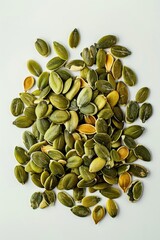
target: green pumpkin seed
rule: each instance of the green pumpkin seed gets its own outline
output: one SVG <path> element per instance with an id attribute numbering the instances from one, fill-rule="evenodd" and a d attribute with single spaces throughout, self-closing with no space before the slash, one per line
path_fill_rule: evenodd
<path id="1" fill-rule="evenodd" d="M 76 140 L 74 146 L 76 151 L 79 156 L 83 156 L 84 152 L 84 148 L 83 143 L 81 140 Z"/>
<path id="2" fill-rule="evenodd" d="M 137 102 L 135 101 L 131 101 L 127 104 L 126 111 L 126 120 L 128 123 L 132 123 L 138 118 L 139 110 L 139 106 Z"/>
<path id="3" fill-rule="evenodd" d="M 36 49 L 39 53 L 40 54 L 43 56 L 47 57 L 50 53 L 50 48 L 46 42 L 42 39 L 40 39 L 38 38 L 35 43 L 35 47 Z"/>
<path id="4" fill-rule="evenodd" d="M 103 118 L 98 118 L 96 121 L 95 126 L 97 133 L 107 133 L 108 126 L 106 122 Z"/>
<path id="5" fill-rule="evenodd" d="M 44 138 L 48 143 L 53 143 L 54 140 L 61 134 L 62 130 L 62 129 L 60 125 L 55 125 L 49 128 L 48 129 L 45 133 Z"/>
<path id="6" fill-rule="evenodd" d="M 14 155 L 17 161 L 21 164 L 26 164 L 30 159 L 29 155 L 26 150 L 21 147 L 16 146 L 14 150 Z"/>
<path id="7" fill-rule="evenodd" d="M 24 105 L 23 101 L 19 98 L 14 98 L 16 99 L 13 99 L 11 103 L 10 110 L 13 116 L 18 116 L 22 114 L 24 109 Z"/>
<path id="8" fill-rule="evenodd" d="M 122 63 L 120 59 L 116 59 L 114 63 L 113 62 L 112 73 L 115 80 L 116 80 L 120 78 L 121 78 L 122 74 Z"/>
<path id="9" fill-rule="evenodd" d="M 116 82 L 114 78 L 111 73 L 108 73 L 107 78 L 108 81 L 111 85 L 113 89 L 116 89 Z"/>
<path id="10" fill-rule="evenodd" d="M 25 116 L 21 116 L 17 117 L 13 122 L 13 126 L 14 125 L 20 128 L 26 128 L 30 127 L 33 123 L 33 121 L 27 117 Z"/>
<path id="11" fill-rule="evenodd" d="M 98 76 L 96 71 L 92 69 L 89 69 L 86 76 L 86 79 L 90 87 L 94 90 L 96 88 L 95 85 L 96 81 L 98 80 Z"/>
<path id="12" fill-rule="evenodd" d="M 142 195 L 143 187 L 141 182 L 139 181 L 134 181 L 129 189 L 127 194 L 129 198 L 129 199 L 131 202 L 135 202 L 135 201 L 139 200 Z"/>
<path id="13" fill-rule="evenodd" d="M 116 203 L 113 199 L 108 199 L 106 205 L 106 209 L 109 215 L 113 218 L 117 216 L 118 211 L 118 207 Z"/>
<path id="14" fill-rule="evenodd" d="M 110 158 L 109 155 L 109 151 L 104 145 L 100 144 L 98 144 L 96 143 L 94 147 L 94 150 L 96 154 L 99 158 L 105 159 L 107 162 Z"/>
<path id="15" fill-rule="evenodd" d="M 99 157 L 98 157 L 94 159 L 91 163 L 89 167 L 89 172 L 97 172 L 101 170 L 105 165 L 106 164 L 106 160 Z"/>
<path id="16" fill-rule="evenodd" d="M 54 40 L 53 45 L 54 49 L 57 54 L 61 59 L 66 60 L 68 59 L 68 53 L 65 47 L 61 44 L 55 41 Z"/>
<path id="17" fill-rule="evenodd" d="M 107 188 L 100 190 L 100 193 L 104 196 L 108 198 L 113 199 L 120 197 L 121 193 L 119 189 L 112 187 L 107 187 Z"/>
<path id="18" fill-rule="evenodd" d="M 29 148 L 36 143 L 37 143 L 37 140 L 35 136 L 29 131 L 25 131 L 22 136 L 23 142 L 24 144 L 27 149 L 31 149 Z"/>
<path id="19" fill-rule="evenodd" d="M 114 114 L 110 106 L 108 105 L 110 104 L 106 104 L 107 107 L 106 107 L 99 111 L 98 115 L 97 113 L 98 117 L 98 118 L 102 118 L 106 120 L 110 119 Z"/>
<path id="20" fill-rule="evenodd" d="M 71 210 L 73 213 L 74 214 L 77 216 L 81 217 L 85 217 L 89 215 L 90 215 L 91 212 L 90 209 L 84 206 L 79 205 L 77 206 L 73 206 L 75 207 L 71 208 Z"/>
<path id="21" fill-rule="evenodd" d="M 55 188 L 57 186 L 58 182 L 57 178 L 56 177 L 52 172 L 48 177 L 44 183 L 44 188 L 47 190 L 51 190 Z"/>
<path id="22" fill-rule="evenodd" d="M 85 192 L 85 189 L 76 187 L 76 188 L 73 189 L 73 197 L 75 201 L 80 201 L 84 198 L 86 190 Z"/>
<path id="23" fill-rule="evenodd" d="M 39 117 L 39 119 L 44 117 L 48 109 L 48 105 L 47 105 L 46 101 L 42 101 L 40 102 L 39 102 L 35 109 L 35 113 L 37 117 L 38 119 Z"/>
<path id="24" fill-rule="evenodd" d="M 50 100 L 53 106 L 55 106 L 57 109 L 62 110 L 66 110 L 69 106 L 69 100 L 66 98 L 61 94 L 58 95 L 54 93 L 52 93 L 49 97 Z"/>
<path id="25" fill-rule="evenodd" d="M 80 40 L 80 36 L 79 31 L 75 28 L 70 34 L 68 42 L 69 42 L 69 46 L 72 48 L 76 48 L 78 45 Z"/>
<path id="26" fill-rule="evenodd" d="M 111 178 L 115 178 L 117 175 L 117 171 L 114 167 L 110 169 L 109 169 L 106 167 L 105 166 L 102 170 L 102 173 L 107 177 Z"/>
<path id="27" fill-rule="evenodd" d="M 31 159 L 30 164 L 30 166 L 33 171 L 30 172 L 38 173 L 42 173 L 43 171 L 43 169 L 35 164 Z"/>
<path id="28" fill-rule="evenodd" d="M 74 168 L 79 167 L 82 163 L 82 158 L 78 156 L 71 156 L 71 157 L 67 159 L 67 164 L 65 165 L 69 168 Z"/>
<path id="29" fill-rule="evenodd" d="M 29 106 L 31 107 L 26 107 L 24 110 L 24 115 L 34 121 L 35 121 L 37 117 L 36 118 L 35 110 L 35 106 Z"/>
<path id="30" fill-rule="evenodd" d="M 137 91 L 135 98 L 138 103 L 142 103 L 148 98 L 150 91 L 148 87 L 143 87 Z"/>
<path id="31" fill-rule="evenodd" d="M 130 165 L 128 164 L 123 164 L 119 166 L 118 169 L 118 175 L 120 175 L 126 172 L 130 169 Z"/>
<path id="32" fill-rule="evenodd" d="M 123 134 L 131 137 L 134 139 L 135 139 L 141 136 L 142 134 L 145 129 L 145 128 L 138 125 L 133 125 L 131 126 L 130 126 L 126 128 L 123 130 Z"/>
<path id="33" fill-rule="evenodd" d="M 65 60 L 64 60 L 57 56 L 58 57 L 55 57 L 50 60 L 49 61 L 46 66 L 48 68 L 46 69 L 53 70 L 57 70 L 65 64 Z"/>
<path id="34" fill-rule="evenodd" d="M 78 71 L 82 70 L 85 66 L 85 62 L 82 60 L 73 60 L 69 62 L 66 64 L 66 67 L 72 71 Z"/>
<path id="35" fill-rule="evenodd" d="M 84 61 L 87 66 L 92 66 L 94 63 L 94 59 L 92 55 L 92 54 L 88 48 L 84 48 L 82 52 L 82 57 Z"/>
<path id="36" fill-rule="evenodd" d="M 49 206 L 50 205 L 55 203 L 56 199 L 56 195 L 54 191 L 50 190 L 45 190 L 42 195 L 43 195 L 43 198 L 39 206 L 41 209 L 42 209 Z"/>
<path id="37" fill-rule="evenodd" d="M 46 119 L 37 119 L 36 121 L 36 125 L 38 130 L 40 133 L 40 134 L 44 135 L 49 128 L 50 126 L 50 122 Z"/>
<path id="38" fill-rule="evenodd" d="M 140 106 L 139 115 L 140 120 L 141 118 L 142 123 L 144 123 L 151 117 L 153 112 L 152 105 L 149 103 L 143 103 L 141 107 Z"/>
<path id="39" fill-rule="evenodd" d="M 48 168 L 48 166 L 50 162 L 50 158 L 44 153 L 40 151 L 36 151 L 32 153 L 31 158 L 32 160 L 38 167 L 43 168 Z"/>
<path id="40" fill-rule="evenodd" d="M 106 104 L 107 100 L 105 96 L 102 94 L 98 95 L 94 100 L 94 104 L 95 103 L 99 111 L 103 109 L 103 108 Z"/>
<path id="41" fill-rule="evenodd" d="M 96 83 L 96 88 L 101 92 L 105 94 L 107 94 L 111 91 L 113 90 L 112 86 L 108 81 L 104 80 L 98 80 Z"/>
<path id="42" fill-rule="evenodd" d="M 132 151 L 131 149 L 127 158 L 125 160 L 126 163 L 130 163 L 135 162 L 138 158 L 134 153 L 133 149 Z"/>
<path id="43" fill-rule="evenodd" d="M 57 177 L 62 177 L 65 173 L 64 167 L 59 162 L 55 161 L 51 161 L 49 165 L 50 170 L 54 176 L 55 175 Z"/>
<path id="44" fill-rule="evenodd" d="M 77 184 L 77 187 L 80 188 L 93 187 L 97 181 L 97 179 L 89 180 L 91 181 L 86 181 L 84 179 L 80 180 Z"/>
<path id="45" fill-rule="evenodd" d="M 97 112 L 98 111 L 96 105 L 94 103 L 90 102 L 88 105 L 80 107 L 80 112 L 84 114 L 85 115 L 95 115 Z"/>
<path id="46" fill-rule="evenodd" d="M 66 122 L 66 121 L 70 119 L 70 113 L 68 111 L 60 110 L 57 110 L 53 111 L 53 112 L 50 117 L 50 119 L 53 123 L 57 124 L 61 124 Z"/>
<path id="47" fill-rule="evenodd" d="M 15 166 L 14 170 L 14 174 L 16 178 L 18 181 L 19 182 L 22 184 L 25 184 L 27 182 L 28 178 L 28 173 L 26 172 L 24 167 L 20 165 L 16 166 Z"/>
<path id="48" fill-rule="evenodd" d="M 52 144 L 53 148 L 54 149 L 61 151 L 63 150 L 65 146 L 65 141 L 64 136 L 65 135 L 61 134 L 54 140 L 53 141 L 53 146 Z"/>
<path id="49" fill-rule="evenodd" d="M 48 72 L 42 72 L 38 79 L 37 84 L 38 88 L 41 90 L 48 86 L 50 73 Z"/>
<path id="50" fill-rule="evenodd" d="M 109 149 L 110 149 L 111 140 L 110 136 L 106 133 L 98 133 L 96 134 L 95 134 L 93 138 L 95 142 L 101 144 L 105 146 Z"/>
<path id="51" fill-rule="evenodd" d="M 49 84 L 54 93 L 59 94 L 62 92 L 63 88 L 63 82 L 61 78 L 60 77 L 56 72 L 52 71 L 50 74 L 49 80 Z"/>
<path id="52" fill-rule="evenodd" d="M 129 173 L 130 173 L 135 176 L 138 177 L 142 178 L 147 177 L 149 171 L 143 166 L 142 166 L 138 164 L 131 164 L 129 169 Z"/>
<path id="53" fill-rule="evenodd" d="M 116 44 L 117 40 L 116 36 L 112 35 L 108 35 L 104 36 L 98 40 L 97 45 L 96 43 L 96 47 L 100 49 L 100 48 L 104 49 L 109 48 Z"/>
<path id="54" fill-rule="evenodd" d="M 131 149 L 135 148 L 137 144 L 136 144 L 135 140 L 131 137 L 126 135 L 127 136 L 123 135 L 122 138 L 123 141 L 126 146 Z"/>
<path id="55" fill-rule="evenodd" d="M 96 175 L 95 173 L 91 173 L 89 170 L 89 167 L 82 165 L 79 167 L 80 174 L 81 176 L 86 182 L 91 181 L 95 179 Z"/>
<path id="56" fill-rule="evenodd" d="M 136 84 L 137 80 L 137 79 L 136 75 L 132 69 L 126 66 L 124 66 L 123 69 L 122 73 L 125 83 L 129 86 L 134 86 Z"/>
<path id="57" fill-rule="evenodd" d="M 24 92 L 25 93 L 21 93 L 19 94 L 22 101 L 25 105 L 29 106 L 33 106 L 34 104 L 35 99 L 36 101 L 36 97 L 30 93 Z"/>
<path id="58" fill-rule="evenodd" d="M 31 206 L 33 209 L 37 209 L 39 206 L 42 200 L 43 199 L 42 194 L 41 192 L 36 192 L 34 193 L 33 193 L 30 199 Z"/>
<path id="59" fill-rule="evenodd" d="M 83 198 L 82 201 L 82 205 L 86 207 L 91 207 L 97 204 L 101 199 L 99 197 L 95 196 L 87 196 Z"/>
<path id="60" fill-rule="evenodd" d="M 72 78 L 68 78 L 65 82 L 63 88 L 62 94 L 65 94 L 70 90 L 73 80 Z"/>
<path id="61" fill-rule="evenodd" d="M 92 216 L 93 219 L 96 225 L 98 223 L 104 218 L 105 214 L 105 210 L 104 207 L 103 207 L 99 205 L 98 205 L 93 209 Z"/>
<path id="62" fill-rule="evenodd" d="M 106 188 L 110 185 L 108 183 L 104 182 L 100 183 L 96 183 L 92 188 L 96 190 L 101 190 Z"/>
<path id="63" fill-rule="evenodd" d="M 121 81 L 120 80 L 117 84 L 117 88 L 116 89 L 119 94 L 119 104 L 122 105 L 126 105 L 128 101 L 128 89 L 125 83 Z"/>
<path id="64" fill-rule="evenodd" d="M 80 78 L 76 78 L 73 83 L 72 87 L 71 88 L 66 94 L 67 95 L 65 95 L 67 99 L 71 101 L 76 95 L 78 93 L 81 86 L 81 82 Z"/>
<path id="65" fill-rule="evenodd" d="M 131 54 L 131 51 L 130 51 L 125 47 L 118 45 L 113 46 L 111 48 L 111 52 L 115 57 L 119 57 L 120 58 L 125 57 Z"/>
<path id="66" fill-rule="evenodd" d="M 59 192 L 57 196 L 59 201 L 65 206 L 68 207 L 73 207 L 75 204 L 74 199 L 67 193 L 63 191 L 64 192 Z"/>
<path id="67" fill-rule="evenodd" d="M 47 154 L 51 159 L 56 160 L 65 159 L 65 158 L 64 154 L 60 151 L 56 149 L 49 149 L 47 152 Z"/>
<path id="68" fill-rule="evenodd" d="M 73 173 L 70 173 L 66 174 L 63 178 L 63 185 L 64 189 L 69 190 L 75 188 L 78 182 L 78 178 L 76 174 Z"/>
<path id="69" fill-rule="evenodd" d="M 28 60 L 27 65 L 27 67 L 30 73 L 36 76 L 40 76 L 41 72 L 42 74 L 42 69 L 40 65 L 38 65 L 40 64 L 33 60 Z"/>
<path id="70" fill-rule="evenodd" d="M 69 112 L 70 114 L 70 119 L 64 123 L 65 126 L 67 131 L 70 133 L 74 132 L 78 125 L 79 119 L 77 113 L 75 111 L 71 111 Z"/>
<path id="71" fill-rule="evenodd" d="M 139 144 L 139 146 L 138 144 L 134 150 L 135 155 L 139 158 L 145 161 L 151 161 L 151 155 L 148 149 L 144 146 Z"/>
<path id="72" fill-rule="evenodd" d="M 37 151 L 41 150 L 41 146 L 42 148 L 46 143 L 46 141 L 41 141 L 43 142 L 40 142 L 33 144 L 30 148 L 28 152 L 30 154 L 36 151 Z"/>
<path id="73" fill-rule="evenodd" d="M 92 98 L 92 91 L 90 87 L 87 87 L 83 88 L 80 92 L 77 97 L 77 103 L 78 107 L 82 108 L 80 107 L 85 106 L 89 104 Z"/>

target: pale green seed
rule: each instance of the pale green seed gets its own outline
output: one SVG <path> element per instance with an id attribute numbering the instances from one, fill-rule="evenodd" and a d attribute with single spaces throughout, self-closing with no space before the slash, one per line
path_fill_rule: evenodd
<path id="1" fill-rule="evenodd" d="M 136 84 L 137 80 L 137 79 L 136 75 L 132 69 L 126 66 L 124 66 L 123 69 L 122 73 L 124 81 L 128 86 L 134 86 Z"/>
<path id="2" fill-rule="evenodd" d="M 98 40 L 97 45 L 96 43 L 96 47 L 100 49 L 100 48 L 105 49 L 105 48 L 109 48 L 116 44 L 117 40 L 116 36 L 112 35 L 107 35 L 105 36 L 104 36 Z"/>
<path id="3" fill-rule="evenodd" d="M 44 153 L 40 151 L 36 151 L 32 153 L 31 158 L 32 160 L 38 167 L 43 168 L 48 168 L 50 162 L 50 158 Z"/>
<path id="4" fill-rule="evenodd" d="M 30 166 L 32 170 L 31 172 L 38 173 L 42 173 L 43 169 L 35 164 L 31 159 L 30 162 Z"/>
<path id="5" fill-rule="evenodd" d="M 77 97 L 77 104 L 79 108 L 80 106 L 80 108 L 89 104 L 92 98 L 92 89 L 90 87 L 86 87 L 82 89 L 79 93 Z"/>
<path id="6" fill-rule="evenodd" d="M 65 165 L 69 168 L 75 168 L 81 166 L 82 162 L 82 158 L 78 156 L 71 156 L 71 157 L 67 159 L 67 164 Z"/>
<path id="7" fill-rule="evenodd" d="M 17 161 L 21 164 L 26 164 L 30 159 L 29 155 L 26 150 L 21 147 L 16 146 L 14 150 L 14 155 Z"/>
<path id="8" fill-rule="evenodd" d="M 98 80 L 96 83 L 96 87 L 101 93 L 108 94 L 109 92 L 113 90 L 112 86 L 108 81 L 104 80 Z"/>
<path id="9" fill-rule="evenodd" d="M 84 48 L 82 52 L 82 57 L 84 61 L 87 66 L 92 66 L 94 63 L 94 59 L 89 49 L 90 48 Z"/>
<path id="10" fill-rule="evenodd" d="M 64 189 L 68 190 L 72 189 L 76 187 L 78 182 L 78 178 L 76 174 L 72 173 L 70 173 L 66 174 L 63 178 L 63 185 Z"/>
<path id="11" fill-rule="evenodd" d="M 76 129 L 78 125 L 79 119 L 77 113 L 75 111 L 71 111 L 69 112 L 70 114 L 70 119 L 64 123 L 65 126 L 67 131 L 70 133 L 74 132 Z"/>
<path id="12" fill-rule="evenodd" d="M 70 113 L 68 111 L 60 110 L 57 110 L 53 111 L 53 113 L 49 116 L 51 117 L 49 117 L 52 122 L 56 124 L 60 124 L 64 123 L 68 120 L 70 119 Z"/>
<path id="13" fill-rule="evenodd" d="M 97 204 L 101 199 L 99 197 L 95 196 L 87 196 L 83 198 L 82 201 L 82 205 L 86 207 L 91 207 Z"/>
<path id="14" fill-rule="evenodd" d="M 88 105 L 80 107 L 80 112 L 84 114 L 85 115 L 95 115 L 96 114 L 98 110 L 96 105 L 94 103 L 90 102 Z"/>
<path id="15" fill-rule="evenodd" d="M 73 60 L 69 62 L 66 64 L 66 67 L 72 71 L 78 71 L 82 70 L 85 66 L 85 62 L 82 60 Z"/>
<path id="16" fill-rule="evenodd" d="M 35 43 L 35 47 L 36 49 L 39 53 L 40 54 L 43 56 L 47 57 L 50 53 L 50 48 L 48 44 L 42 39 L 40 39 L 38 38 Z"/>
<path id="17" fill-rule="evenodd" d="M 22 101 L 25 105 L 29 106 L 33 106 L 34 104 L 35 99 L 36 101 L 36 97 L 30 93 L 24 92 L 25 93 L 21 93 L 19 94 Z"/>
<path id="18" fill-rule="evenodd" d="M 54 49 L 57 54 L 61 59 L 66 60 L 68 59 L 68 53 L 65 47 L 61 44 L 55 41 L 54 40 L 53 45 Z"/>
<path id="19" fill-rule="evenodd" d="M 55 57 L 50 60 L 49 61 L 46 66 L 48 68 L 46 69 L 53 70 L 57 70 L 62 67 L 65 63 L 65 60 L 64 60 L 57 56 L 58 57 Z"/>
<path id="20" fill-rule="evenodd" d="M 75 28 L 70 34 L 68 42 L 70 47 L 72 48 L 76 48 L 78 45 L 80 40 L 80 36 L 79 31 Z"/>
<path id="21" fill-rule="evenodd" d="M 47 105 L 46 101 L 42 101 L 40 102 L 39 102 L 35 109 L 35 113 L 38 119 L 43 118 L 45 115 L 48 109 L 48 105 Z"/>
<path id="22" fill-rule="evenodd" d="M 16 99 L 13 99 L 11 103 L 10 110 L 13 116 L 18 116 L 22 114 L 24 109 L 24 105 L 23 101 L 19 98 L 14 98 Z"/>
<path id="23" fill-rule="evenodd" d="M 80 174 L 83 179 L 87 182 L 87 181 L 91 181 L 95 179 L 96 175 L 95 173 L 91 173 L 89 170 L 89 167 L 82 165 L 79 167 Z"/>
<path id="24" fill-rule="evenodd" d="M 64 154 L 60 151 L 56 149 L 51 149 L 47 151 L 47 154 L 51 159 L 56 160 L 65 159 L 65 158 Z"/>
<path id="25" fill-rule="evenodd" d="M 21 116 L 17 117 L 13 122 L 13 126 L 14 125 L 20 128 L 26 128 L 30 127 L 33 123 L 33 120 L 32 120 L 25 116 Z"/>
<path id="26" fill-rule="evenodd" d="M 86 188 L 79 188 L 77 187 L 73 189 L 73 197 L 75 201 L 81 201 L 85 195 L 86 190 L 84 189 Z"/>
<path id="27" fill-rule="evenodd" d="M 33 60 L 28 60 L 27 65 L 27 67 L 30 73 L 36 76 L 40 76 L 41 72 L 42 74 L 42 69 L 40 65 L 38 65 L 40 64 Z"/>
<path id="28" fill-rule="evenodd" d="M 62 131 L 62 127 L 59 125 L 55 125 L 53 126 L 52 126 L 49 128 L 48 129 L 45 133 L 44 138 L 48 143 L 53 143 L 54 140 L 60 135 Z"/>
<path id="29" fill-rule="evenodd" d="M 39 206 L 42 200 L 43 199 L 42 194 L 41 192 L 36 192 L 34 193 L 33 193 L 30 199 L 31 206 L 33 209 L 37 209 Z"/>
<path id="30" fill-rule="evenodd" d="M 37 84 L 38 88 L 41 90 L 48 86 L 50 73 L 48 72 L 42 72 L 38 79 Z"/>
<path id="31" fill-rule="evenodd" d="M 96 224 L 101 221 L 104 217 L 105 215 L 105 211 L 104 207 L 103 207 L 99 205 L 98 205 L 93 209 L 92 216 L 92 217 L 95 223 Z"/>
<path id="32" fill-rule="evenodd" d="M 96 154 L 99 158 L 105 159 L 107 162 L 110 158 L 109 150 L 104 145 L 100 144 L 98 144 L 96 143 L 94 147 L 94 150 Z"/>
<path id="33" fill-rule="evenodd" d="M 39 151 L 41 148 L 42 147 L 46 144 L 46 141 L 41 141 L 43 142 L 40 142 L 33 144 L 30 148 L 28 152 L 30 154 L 36 151 Z"/>
<path id="34" fill-rule="evenodd" d="M 29 149 L 30 149 L 30 147 L 36 143 L 37 143 L 37 140 L 35 136 L 29 131 L 24 131 L 22 135 L 23 142 L 26 148 Z"/>
<path id="35" fill-rule="evenodd" d="M 71 88 L 70 89 L 66 94 L 67 95 L 65 95 L 67 99 L 71 101 L 76 95 L 79 91 L 81 86 L 81 82 L 80 78 L 76 78 L 73 83 Z"/>
<path id="36" fill-rule="evenodd" d="M 24 110 L 24 115 L 34 121 L 35 121 L 37 117 L 36 118 L 35 110 L 35 106 L 28 106 L 30 107 L 26 107 Z"/>
<path id="37" fill-rule="evenodd" d="M 22 184 L 25 184 L 27 182 L 28 178 L 28 173 L 26 172 L 24 167 L 20 165 L 16 166 L 15 166 L 14 170 L 14 174 L 16 178 L 18 181 L 19 182 Z"/>
<path id="38" fill-rule="evenodd" d="M 117 216 L 118 211 L 118 207 L 116 203 L 113 199 L 108 199 L 106 204 L 106 208 L 109 215 L 114 218 L 115 217 Z"/>
<path id="39" fill-rule="evenodd" d="M 72 85 L 73 79 L 72 78 L 68 78 L 65 82 L 63 88 L 62 94 L 66 94 L 70 89 Z"/>
<path id="40" fill-rule="evenodd" d="M 49 84 L 54 93 L 59 94 L 62 92 L 63 88 L 63 82 L 61 78 L 60 77 L 56 72 L 52 71 L 50 74 L 49 80 Z"/>
<path id="41" fill-rule="evenodd" d="M 106 164 L 106 160 L 99 157 L 98 157 L 94 159 L 91 163 L 89 167 L 89 171 L 92 172 L 97 172 L 101 170 L 105 165 Z"/>
<path id="42" fill-rule="evenodd" d="M 64 110 L 68 109 L 70 103 L 68 99 L 61 94 L 58 95 L 54 93 L 53 93 L 49 96 L 50 102 L 51 100 L 52 105 L 60 110 Z"/>
<path id="43" fill-rule="evenodd" d="M 48 119 L 37 119 L 36 122 L 37 129 L 39 132 L 40 133 L 43 135 L 44 135 L 46 131 L 47 131 L 50 126 L 50 121 L 49 123 Z"/>
<path id="44" fill-rule="evenodd" d="M 148 87 L 143 87 L 137 91 L 135 98 L 138 103 L 142 103 L 148 98 L 150 91 Z"/>
<path id="45" fill-rule="evenodd" d="M 50 170 L 53 174 L 54 175 L 57 177 L 61 177 L 64 176 L 65 172 L 64 168 L 61 163 L 60 163 L 56 161 L 51 161 L 49 165 Z"/>

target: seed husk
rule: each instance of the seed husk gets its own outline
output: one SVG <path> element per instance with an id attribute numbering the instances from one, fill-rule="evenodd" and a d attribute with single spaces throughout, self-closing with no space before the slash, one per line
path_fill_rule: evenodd
<path id="1" fill-rule="evenodd" d="M 53 44 L 54 49 L 57 54 L 61 59 L 66 60 L 68 59 L 68 53 L 66 49 L 63 45 L 58 42 L 54 41 Z"/>
<path id="2" fill-rule="evenodd" d="M 28 60 L 27 65 L 27 69 L 28 67 L 29 72 L 35 76 L 39 76 L 42 72 L 42 69 L 40 65 L 39 66 L 39 62 L 38 64 L 35 60 Z"/>
<path id="3" fill-rule="evenodd" d="M 129 50 L 125 47 L 118 45 L 113 46 L 111 48 L 111 52 L 115 57 L 122 58 L 127 56 L 131 54 L 131 51 Z"/>
<path id="4" fill-rule="evenodd" d="M 78 30 L 77 29 L 76 27 L 70 34 L 68 42 L 70 47 L 72 48 L 76 48 L 78 46 L 80 39 L 80 35 Z"/>
<path id="5" fill-rule="evenodd" d="M 124 146 L 122 146 L 118 148 L 117 151 L 121 159 L 122 160 L 126 159 L 129 153 L 129 151 L 128 147 Z"/>
<path id="6" fill-rule="evenodd" d="M 114 61 L 114 57 L 110 54 L 107 54 L 106 57 L 106 64 L 105 65 L 107 72 L 110 72 Z"/>
<path id="7" fill-rule="evenodd" d="M 100 206 L 102 205 L 98 205 L 93 209 L 92 213 L 92 217 L 95 223 L 96 224 L 100 222 L 104 217 L 105 215 L 105 211 L 104 207 Z"/>
<path id="8" fill-rule="evenodd" d="M 72 71 L 78 71 L 82 70 L 85 66 L 85 62 L 82 60 L 73 60 L 69 62 L 66 64 L 66 67 Z"/>
<path id="9" fill-rule="evenodd" d="M 75 205 L 72 209 L 71 207 L 71 210 L 73 213 L 74 214 L 77 216 L 81 217 L 85 217 L 91 214 L 91 213 L 90 209 L 84 206 L 80 205 L 76 206 Z"/>
<path id="10" fill-rule="evenodd" d="M 95 133 L 96 131 L 95 127 L 93 125 L 89 124 L 82 124 L 77 127 L 77 131 L 79 131 L 81 133 L 88 134 L 86 135 L 91 135 Z"/>
<path id="11" fill-rule="evenodd" d="M 40 54 L 43 56 L 47 57 L 50 53 L 50 48 L 48 44 L 42 39 L 38 38 L 35 43 L 35 47 L 36 49 L 39 53 Z"/>
<path id="12" fill-rule="evenodd" d="M 109 215 L 113 218 L 117 216 L 118 211 L 118 207 L 116 203 L 113 199 L 108 199 L 106 203 L 106 209 Z"/>
<path id="13" fill-rule="evenodd" d="M 24 109 L 24 105 L 23 101 L 19 98 L 14 98 L 11 103 L 10 110 L 13 116 L 18 116 L 22 114 Z"/>
<path id="14" fill-rule="evenodd" d="M 118 182 L 119 185 L 124 192 L 126 192 L 130 185 L 131 185 L 131 180 L 132 182 L 131 175 L 127 172 L 123 172 L 125 173 L 120 174 Z"/>
<path id="15" fill-rule="evenodd" d="M 136 181 L 134 181 L 130 187 L 127 193 L 128 196 L 130 201 L 133 202 L 135 202 L 141 198 L 143 190 L 143 186 L 141 182 L 138 180 Z"/>
<path id="16" fill-rule="evenodd" d="M 152 116 L 153 108 L 152 110 L 152 105 L 149 103 L 143 103 L 140 108 L 139 111 L 139 118 L 141 119 L 142 123 L 144 123 Z"/>

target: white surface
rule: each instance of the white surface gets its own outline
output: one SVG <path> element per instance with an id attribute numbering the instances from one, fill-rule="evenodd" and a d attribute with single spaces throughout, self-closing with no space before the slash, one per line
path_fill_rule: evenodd
<path id="1" fill-rule="evenodd" d="M 149 240 L 153 239 L 156 240 L 160 239 L 159 221 L 160 217 L 160 206 L 159 201 L 160 197 L 159 182 L 160 184 L 159 133 L 160 105 L 159 101 L 160 83 L 159 75 L 160 65 L 159 59 L 160 53 L 159 41 L 160 37 L 159 19 L 160 5 L 160 1 L 156 0 L 100 0 L 96 1 L 90 0 L 83 0 L 79 1 L 73 0 L 13 0 L 0 0 L 0 66 L 1 70 L 0 79 L 0 150 L 1 148 L 0 170 L 0 239 L 7 240 L 13 239 L 22 240 L 32 239 L 37 240 L 49 240 L 53 239 L 62 240 L 77 239 L 75 240 L 85 239 L 138 240 L 142 239 Z M 52 207 L 44 210 L 37 210 L 33 211 L 30 207 L 29 199 L 31 194 L 38 189 L 29 183 L 24 186 L 19 185 L 13 176 L 13 169 L 16 163 L 13 154 L 14 145 L 22 145 L 21 140 L 22 131 L 12 125 L 13 118 L 9 111 L 10 101 L 19 94 L 23 89 L 22 85 L 24 77 L 28 74 L 26 67 L 26 61 L 30 58 L 37 60 L 43 64 L 46 60 L 39 56 L 34 47 L 34 42 L 37 37 L 43 38 L 52 43 L 53 39 L 61 42 L 67 44 L 68 35 L 76 26 L 81 34 L 81 43 L 79 47 L 73 51 L 75 56 L 85 47 L 95 42 L 102 36 L 108 34 L 116 34 L 119 38 L 119 44 L 123 45 L 129 48 L 133 54 L 122 61 L 135 70 L 138 76 L 138 84 L 131 89 L 133 96 L 140 87 L 147 86 L 151 89 L 151 94 L 148 100 L 153 104 L 154 112 L 153 117 L 144 125 L 147 129 L 143 136 L 138 141 L 148 147 L 152 153 L 152 161 L 149 163 L 142 163 L 149 169 L 151 173 L 149 177 L 143 180 L 145 188 L 143 198 L 135 204 L 131 204 L 124 195 L 117 202 L 120 208 L 120 213 L 116 219 L 111 219 L 108 215 L 100 224 L 95 225 L 90 217 L 83 219 L 73 216 L 68 209 L 57 203 L 56 207 Z"/>

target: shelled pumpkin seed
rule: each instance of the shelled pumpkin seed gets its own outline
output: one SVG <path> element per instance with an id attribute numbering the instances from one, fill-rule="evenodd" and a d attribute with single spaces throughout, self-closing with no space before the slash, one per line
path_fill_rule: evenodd
<path id="1" fill-rule="evenodd" d="M 24 78 L 24 92 L 19 93 L 19 97 L 13 99 L 10 106 L 10 110 L 15 119 L 12 123 L 20 128 L 26 128 L 33 127 L 28 131 L 24 131 L 22 138 L 25 148 L 16 146 L 14 150 L 14 156 L 19 165 L 15 167 L 14 172 L 16 178 L 21 184 L 25 184 L 30 177 L 35 186 L 45 190 L 33 193 L 30 200 L 32 209 L 48 207 L 56 202 L 56 194 L 53 189 L 58 189 L 57 197 L 60 203 L 70 208 L 72 213 L 80 217 L 85 217 L 91 214 L 90 208 L 94 207 L 92 211 L 92 218 L 96 224 L 102 220 L 107 212 L 112 217 L 116 217 L 119 207 L 113 199 L 121 197 L 121 189 L 128 195 L 131 202 L 139 200 L 143 191 L 142 183 L 134 177 L 142 178 L 147 177 L 149 170 L 143 166 L 134 162 L 139 159 L 147 162 L 151 160 L 151 153 L 146 147 L 136 141 L 143 134 L 145 127 L 136 124 L 132 125 L 139 117 L 143 124 L 152 116 L 152 104 L 145 102 L 149 95 L 149 88 L 145 87 L 138 90 L 134 99 L 130 100 L 129 88 L 137 83 L 137 77 L 135 73 L 130 67 L 124 66 L 121 58 L 126 57 L 132 53 L 127 48 L 117 44 L 117 37 L 112 35 L 106 35 L 98 40 L 96 44 L 83 48 L 80 59 L 69 59 L 69 51 L 60 43 L 53 40 L 53 49 L 55 54 L 46 64 L 48 71 L 44 71 L 36 60 L 28 60 L 27 66 L 30 73 L 35 75 Z M 47 57 L 50 53 L 50 47 L 43 39 L 37 39 L 35 47 L 41 55 Z M 68 40 L 69 45 L 72 49 L 78 46 L 81 37 L 76 27 L 71 33 Z M 102 197 L 108 199 L 105 207 L 98 204 Z M 96 195 L 97 190 L 101 196 Z M 91 195 L 87 195 L 87 189 Z"/>

